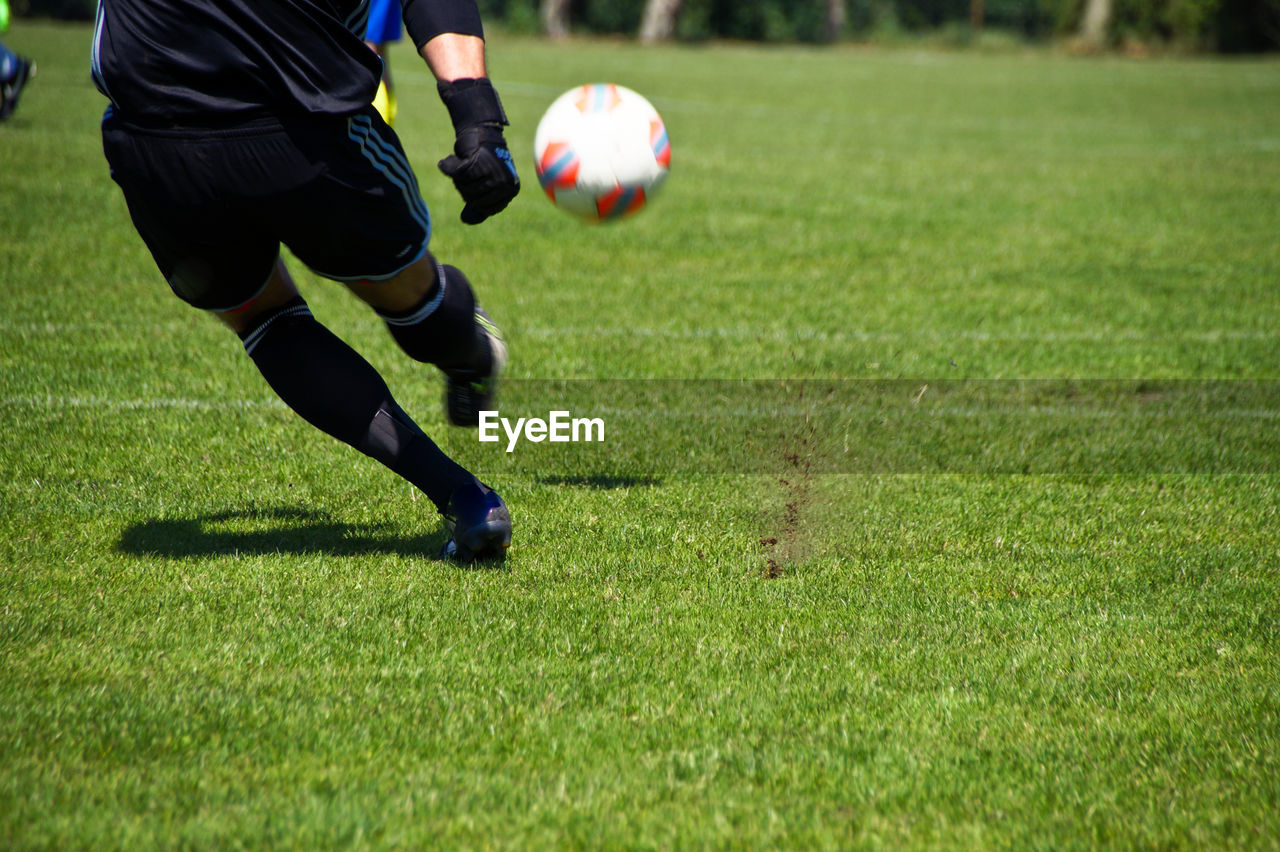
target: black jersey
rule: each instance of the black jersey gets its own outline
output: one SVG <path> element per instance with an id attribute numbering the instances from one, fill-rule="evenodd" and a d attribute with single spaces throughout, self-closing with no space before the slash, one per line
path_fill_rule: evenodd
<path id="1" fill-rule="evenodd" d="M 146 124 L 212 126 L 274 116 L 304 114 L 351 115 L 372 101 L 381 75 L 381 62 L 363 41 L 369 0 L 99 0 L 92 52 L 93 77 L 99 89 L 110 99 L 117 113 L 128 120 Z M 437 34 L 451 32 L 483 36 L 475 0 L 401 0 L 407 30 L 418 47 Z"/>

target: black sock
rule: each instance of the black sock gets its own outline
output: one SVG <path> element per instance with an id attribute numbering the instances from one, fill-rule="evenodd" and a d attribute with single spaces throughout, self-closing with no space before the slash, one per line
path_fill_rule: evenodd
<path id="1" fill-rule="evenodd" d="M 420 304 L 408 311 L 397 314 L 379 312 L 391 334 L 404 352 L 417 361 L 436 365 L 446 370 L 463 369 L 486 373 L 491 369 L 491 351 L 475 319 L 475 297 L 469 282 L 459 269 L 436 262 L 436 285 Z"/>
<path id="2" fill-rule="evenodd" d="M 361 356 L 316 320 L 300 296 L 268 316 L 241 337 L 247 352 L 271 387 L 288 406 L 314 426 L 384 464 L 425 493 L 438 508 L 443 509 L 457 485 L 473 481 L 472 475 L 444 454 L 397 405 L 380 374 Z"/>

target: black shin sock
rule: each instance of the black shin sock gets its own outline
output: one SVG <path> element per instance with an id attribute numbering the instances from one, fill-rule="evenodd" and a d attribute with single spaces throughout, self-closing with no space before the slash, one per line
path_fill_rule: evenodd
<path id="1" fill-rule="evenodd" d="M 463 369 L 486 373 L 491 369 L 491 352 L 475 319 L 475 297 L 468 280 L 457 268 L 436 262 L 436 286 L 417 307 L 400 314 L 380 313 L 391 334 L 405 353 L 415 360 L 436 365 L 446 370 Z"/>
<path id="2" fill-rule="evenodd" d="M 397 405 L 380 374 L 361 356 L 316 320 L 300 297 L 267 316 L 252 329 L 241 336 L 245 349 L 273 390 L 294 411 L 316 427 L 384 464 L 425 493 L 439 509 L 443 509 L 456 486 L 474 480 L 470 473 L 446 456 Z"/>

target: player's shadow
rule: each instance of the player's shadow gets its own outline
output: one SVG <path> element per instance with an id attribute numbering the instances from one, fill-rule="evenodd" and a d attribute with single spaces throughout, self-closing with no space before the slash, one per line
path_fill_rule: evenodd
<path id="1" fill-rule="evenodd" d="M 252 507 L 186 518 L 150 520 L 131 525 L 123 531 L 117 546 L 119 552 L 132 555 L 184 559 L 243 554 L 257 555 L 286 554 L 304 555 L 321 553 L 342 556 L 391 555 L 435 559 L 445 539 L 443 527 L 421 535 L 407 536 L 398 533 L 388 524 L 355 524 L 336 521 L 320 512 L 293 507 L 282 506 L 265 508 Z"/>

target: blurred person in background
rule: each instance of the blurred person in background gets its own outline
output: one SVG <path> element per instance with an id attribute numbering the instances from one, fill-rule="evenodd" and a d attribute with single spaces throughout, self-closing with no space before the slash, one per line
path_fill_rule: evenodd
<path id="1" fill-rule="evenodd" d="M 397 109 L 397 102 L 387 53 L 390 43 L 399 42 L 402 36 L 401 13 L 399 0 L 370 0 L 369 17 L 364 40 L 382 61 L 382 77 L 372 104 L 388 125 L 394 125 Z"/>
<path id="2" fill-rule="evenodd" d="M 0 121 L 7 120 L 16 110 L 24 87 L 35 76 L 36 66 L 34 62 L 11 51 L 4 43 L 0 42 Z M 0 0 L 0 34 L 8 30 L 10 11 L 7 0 Z"/>

